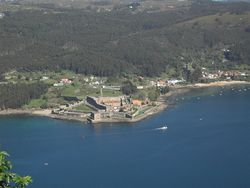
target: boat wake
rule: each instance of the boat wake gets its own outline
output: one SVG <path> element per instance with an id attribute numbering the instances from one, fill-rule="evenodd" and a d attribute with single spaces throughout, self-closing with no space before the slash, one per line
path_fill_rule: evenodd
<path id="1" fill-rule="evenodd" d="M 159 130 L 164 131 L 168 129 L 168 127 L 167 126 L 163 126 L 161 127 L 153 129 L 155 130 Z"/>

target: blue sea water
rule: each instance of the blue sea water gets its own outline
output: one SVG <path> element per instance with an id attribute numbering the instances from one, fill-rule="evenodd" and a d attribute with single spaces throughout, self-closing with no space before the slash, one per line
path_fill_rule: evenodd
<path id="1" fill-rule="evenodd" d="M 68 188 L 76 187 L 99 188 L 150 188 L 154 187 L 187 188 L 217 188 L 241 188 L 250 187 L 250 90 L 246 87 L 241 88 L 220 88 L 208 93 L 208 89 L 192 97 L 182 96 L 176 99 L 178 102 L 176 106 L 140 122 L 132 124 L 100 124 L 95 126 L 74 122 L 55 120 L 47 118 L 23 116 L 0 117 L 0 149 L 8 151 L 11 155 L 15 171 L 22 174 L 32 175 L 34 182 L 28 187 L 35 188 Z M 168 130 L 164 132 L 155 129 L 168 124 Z"/>

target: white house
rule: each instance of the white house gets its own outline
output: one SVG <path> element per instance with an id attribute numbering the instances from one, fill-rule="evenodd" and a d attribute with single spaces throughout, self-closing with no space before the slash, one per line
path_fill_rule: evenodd
<path id="1" fill-rule="evenodd" d="M 63 83 L 56 83 L 52 85 L 56 87 L 63 86 Z"/>
<path id="2" fill-rule="evenodd" d="M 144 88 L 143 86 L 137 86 L 137 89 L 140 90 Z"/>
<path id="3" fill-rule="evenodd" d="M 171 85 L 176 85 L 176 84 L 185 82 L 185 80 L 181 79 L 183 80 L 174 79 L 170 79 L 172 80 L 168 80 L 168 84 Z"/>
<path id="4" fill-rule="evenodd" d="M 44 76 L 39 80 L 44 81 L 49 79 L 49 77 L 45 76 Z"/>
<path id="5" fill-rule="evenodd" d="M 0 19 L 1 19 L 6 15 L 4 13 L 0 13 Z"/>
<path id="6" fill-rule="evenodd" d="M 161 87 L 165 87 L 166 86 L 166 82 L 161 80 L 158 80 L 156 84 L 156 86 Z"/>
<path id="7" fill-rule="evenodd" d="M 84 78 L 85 83 L 86 82 L 89 82 L 89 79 L 88 78 Z"/>
<path id="8" fill-rule="evenodd" d="M 62 78 L 64 79 L 61 79 L 60 83 L 67 84 L 71 84 L 72 82 L 72 81 L 66 78 Z"/>
<path id="9" fill-rule="evenodd" d="M 150 85 L 152 86 L 156 86 L 156 82 L 154 81 L 150 81 Z"/>

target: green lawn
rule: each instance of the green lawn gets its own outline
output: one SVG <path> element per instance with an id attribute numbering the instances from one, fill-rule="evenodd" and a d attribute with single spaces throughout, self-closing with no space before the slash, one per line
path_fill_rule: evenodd
<path id="1" fill-rule="evenodd" d="M 121 91 L 116 91 L 107 89 L 103 89 L 102 92 L 103 92 L 103 96 L 106 97 L 115 97 L 123 95 Z"/>
<path id="2" fill-rule="evenodd" d="M 83 86 L 79 84 L 75 84 L 77 85 L 71 85 L 65 86 L 62 90 L 62 91 L 61 95 L 63 96 L 78 97 L 95 96 L 100 96 L 100 89 L 98 88 L 92 88 L 87 86 Z"/>
<path id="3" fill-rule="evenodd" d="M 34 99 L 30 101 L 28 105 L 25 105 L 26 108 L 39 108 L 43 105 L 46 104 L 46 100 L 42 99 Z"/>
<path id="4" fill-rule="evenodd" d="M 79 110 L 86 113 L 93 111 L 93 109 L 92 109 L 86 105 L 84 104 L 82 105 L 81 105 L 75 108 L 77 110 Z"/>
<path id="5" fill-rule="evenodd" d="M 51 86 L 56 83 L 57 83 L 57 80 L 53 79 L 50 79 L 46 80 L 43 82 Z"/>
<path id="6" fill-rule="evenodd" d="M 79 95 L 79 86 L 67 85 L 69 86 L 65 86 L 62 90 L 61 96 L 62 94 L 62 96 L 66 96 L 75 97 Z"/>
<path id="7" fill-rule="evenodd" d="M 87 96 L 94 96 L 95 97 L 100 96 L 100 89 L 98 88 L 93 88 L 88 86 L 84 86 L 81 90 L 81 95 L 86 97 Z"/>

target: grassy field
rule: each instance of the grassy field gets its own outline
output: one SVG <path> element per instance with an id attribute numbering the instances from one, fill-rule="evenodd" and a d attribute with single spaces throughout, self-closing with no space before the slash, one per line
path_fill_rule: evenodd
<path id="1" fill-rule="evenodd" d="M 94 110 L 92 109 L 86 105 L 84 104 L 82 105 L 81 105 L 75 108 L 75 109 L 83 112 L 88 113 Z"/>
<path id="2" fill-rule="evenodd" d="M 32 99 L 28 105 L 25 105 L 25 108 L 40 108 L 41 106 L 46 104 L 46 100 L 42 99 L 33 99 L 33 101 Z"/>
<path id="3" fill-rule="evenodd" d="M 217 14 L 206 16 L 204 16 L 176 24 L 175 26 L 180 26 L 178 27 L 187 26 L 193 26 L 193 24 L 199 24 L 204 26 L 205 27 L 213 26 L 213 27 L 217 25 L 219 26 L 233 24 L 237 24 L 237 26 L 244 25 L 244 26 L 250 23 L 250 12 L 246 12 L 243 14 L 233 14 L 227 13 L 221 14 Z"/>
<path id="4" fill-rule="evenodd" d="M 69 86 L 65 86 L 62 90 L 61 96 L 62 94 L 62 96 L 66 96 L 75 97 L 79 95 L 79 86 L 67 85 Z"/>
<path id="5" fill-rule="evenodd" d="M 103 89 L 102 92 L 103 92 L 103 96 L 106 97 L 115 97 L 123 95 L 121 91 L 110 90 L 108 89 Z"/>

